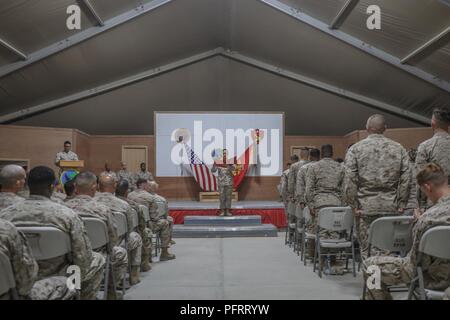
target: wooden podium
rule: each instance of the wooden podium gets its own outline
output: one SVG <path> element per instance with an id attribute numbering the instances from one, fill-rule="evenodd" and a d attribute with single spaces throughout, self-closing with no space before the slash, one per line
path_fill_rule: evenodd
<path id="1" fill-rule="evenodd" d="M 62 160 L 59 162 L 59 166 L 61 169 L 61 171 L 70 170 L 70 169 L 79 171 L 79 169 L 84 168 L 84 161 L 82 160 L 70 161 L 66 160 Z"/>

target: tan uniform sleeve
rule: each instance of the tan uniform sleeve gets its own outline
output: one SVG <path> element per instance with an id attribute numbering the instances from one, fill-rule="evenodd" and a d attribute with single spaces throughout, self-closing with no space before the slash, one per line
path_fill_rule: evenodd
<path id="1" fill-rule="evenodd" d="M 358 169 L 357 160 L 353 150 L 351 148 L 347 153 L 345 160 L 345 169 L 343 187 L 343 201 L 353 208 L 358 210 L 359 204 L 357 196 L 358 180 Z"/>
<path id="2" fill-rule="evenodd" d="M 400 177 L 398 190 L 399 200 L 399 208 L 406 208 L 409 200 L 411 185 L 411 175 L 410 170 L 411 170 L 409 162 L 408 154 L 404 148 L 402 148 L 402 160 L 400 172 Z"/>

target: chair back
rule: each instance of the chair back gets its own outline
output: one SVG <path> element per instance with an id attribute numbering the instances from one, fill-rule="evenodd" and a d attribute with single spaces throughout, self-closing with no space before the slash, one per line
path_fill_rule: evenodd
<path id="1" fill-rule="evenodd" d="M 12 290 L 15 289 L 16 285 L 14 275 L 11 264 L 9 259 L 4 253 L 0 251 L 0 296 L 1 296 L 8 293 Z"/>
<path id="2" fill-rule="evenodd" d="M 81 217 L 86 229 L 88 237 L 91 243 L 91 246 L 93 250 L 99 249 L 105 247 L 109 242 L 108 229 L 106 223 L 100 219 L 96 218 L 86 217 Z"/>
<path id="3" fill-rule="evenodd" d="M 408 252 L 412 246 L 412 230 L 414 218 L 410 216 L 390 216 L 388 217 L 384 217 L 377 219 L 370 225 L 368 241 L 370 245 L 384 250 L 402 252 Z"/>
<path id="4" fill-rule="evenodd" d="M 66 255 L 71 253 L 71 243 L 69 235 L 56 227 L 48 226 L 26 226 L 20 227 L 19 225 L 18 230 L 26 236 L 32 251 L 34 257 L 37 261 L 46 260 Z"/>
<path id="5" fill-rule="evenodd" d="M 332 231 L 342 231 L 346 230 L 349 231 L 352 229 L 354 221 L 353 216 L 352 209 L 349 207 L 329 207 L 327 208 L 323 208 L 319 210 L 318 217 L 318 225 L 320 228 Z"/>
<path id="6" fill-rule="evenodd" d="M 431 228 L 424 233 L 420 241 L 419 247 L 419 251 L 427 255 L 443 259 L 450 260 L 450 251 L 448 247 L 450 240 L 450 226 L 437 226 Z"/>
<path id="7" fill-rule="evenodd" d="M 116 223 L 117 227 L 117 235 L 120 237 L 128 233 L 128 224 L 126 215 L 122 213 L 114 213 L 114 219 Z"/>

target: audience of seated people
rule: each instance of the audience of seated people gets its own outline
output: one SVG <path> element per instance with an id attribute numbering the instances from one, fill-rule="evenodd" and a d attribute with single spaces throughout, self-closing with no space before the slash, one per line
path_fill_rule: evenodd
<path id="1" fill-rule="evenodd" d="M 0 251 L 10 259 L 16 281 L 17 291 L 21 299 L 73 299 L 79 295 L 82 299 L 97 299 L 104 277 L 106 251 L 93 252 L 82 217 L 97 217 L 107 224 L 111 251 L 112 271 L 109 286 L 119 285 L 130 269 L 129 284 L 139 283 L 140 273 L 151 269 L 152 255 L 152 235 L 157 234 L 161 240 L 160 261 L 175 259 L 175 255 L 169 253 L 168 248 L 175 243 L 171 238 L 173 221 L 169 215 L 167 200 L 158 194 L 158 185 L 143 164 L 134 182 L 119 177 L 130 177 L 123 162 L 120 175 L 111 174 L 109 167 L 98 177 L 92 172 L 84 171 L 63 186 L 59 184 L 52 169 L 42 166 L 35 167 L 27 175 L 24 169 L 15 165 L 5 166 L 0 172 Z M 435 136 L 420 145 L 417 152 L 407 152 L 404 147 L 384 135 L 387 125 L 382 115 L 371 115 L 366 124 L 368 137 L 349 147 L 344 162 L 332 160 L 333 150 L 332 145 L 324 145 L 321 152 L 316 149 L 303 149 L 300 158 L 291 157 L 292 167 L 283 173 L 280 192 L 287 208 L 302 209 L 308 207 L 313 219 L 306 229 L 313 233 L 318 229 L 315 220 L 322 207 L 350 206 L 354 213 L 356 238 L 359 245 L 364 277 L 367 278 L 367 267 L 375 265 L 381 268 L 381 289 L 368 289 L 368 299 L 388 299 L 392 298 L 386 289 L 388 285 L 409 284 L 417 258 L 418 245 L 423 234 L 434 226 L 450 226 L 450 136 L 448 132 L 450 113 L 448 109 L 435 109 L 431 123 Z M 372 247 L 369 254 L 368 234 L 371 223 L 380 217 L 405 215 L 414 212 L 413 247 L 404 257 Z M 23 226 L 53 226 L 69 235 L 72 251 L 70 255 L 43 261 L 36 261 L 26 237 L 19 229 Z M 445 298 L 450 295 L 450 261 L 426 256 L 425 284 L 428 288 L 446 291 Z M 121 212 L 128 218 L 137 213 L 138 223 L 136 230 L 128 230 L 126 249 L 124 239 L 118 237 L 115 216 Z M 66 286 L 67 267 L 72 264 L 77 265 L 81 272 L 81 287 L 78 293 Z M 120 298 L 115 286 L 108 289 L 108 299 Z M 296 212 L 289 211 L 288 221 L 300 224 L 304 221 L 296 218 Z M 143 206 L 148 209 L 150 221 L 146 221 Z M 306 257 L 312 258 L 310 249 Z M 3 294 L 0 299 L 9 298 Z M 28 189 L 24 192 L 25 183 Z"/>

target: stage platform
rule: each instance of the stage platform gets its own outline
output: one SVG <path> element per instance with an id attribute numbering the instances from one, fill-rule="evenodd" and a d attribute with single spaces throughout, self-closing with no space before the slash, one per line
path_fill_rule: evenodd
<path id="1" fill-rule="evenodd" d="M 232 214 L 236 216 L 250 216 L 257 215 L 261 217 L 261 224 L 271 224 L 275 226 L 279 229 L 286 227 L 286 217 L 283 203 L 275 201 L 238 201 L 232 203 Z M 180 201 L 169 201 L 169 210 L 170 214 L 174 219 L 174 223 L 182 225 L 185 224 L 184 217 L 189 216 L 217 216 L 219 212 L 219 203 L 217 202 Z"/>

